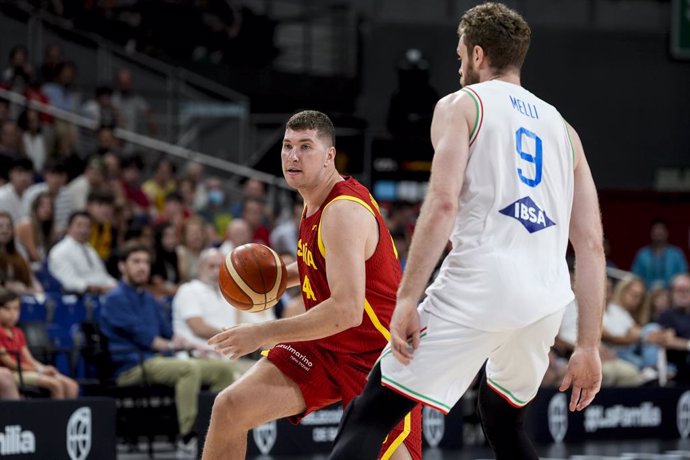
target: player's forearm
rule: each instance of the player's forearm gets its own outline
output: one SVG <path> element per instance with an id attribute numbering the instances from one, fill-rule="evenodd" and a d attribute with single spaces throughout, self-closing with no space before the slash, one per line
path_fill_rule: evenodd
<path id="1" fill-rule="evenodd" d="M 603 249 L 600 244 L 593 243 L 587 251 L 576 251 L 575 292 L 578 305 L 578 334 L 577 347 L 598 347 L 601 337 L 603 308 L 605 300 L 605 260 Z"/>
<path id="2" fill-rule="evenodd" d="M 331 336 L 344 331 L 361 323 L 363 313 L 362 302 L 359 307 L 359 314 L 355 313 L 352 308 L 342 306 L 337 303 L 335 299 L 329 298 L 303 314 L 258 325 L 258 327 L 265 329 L 263 335 L 266 339 L 265 344 L 292 341 L 304 341 L 315 340 Z"/>
<path id="3" fill-rule="evenodd" d="M 416 301 L 421 297 L 428 283 L 430 277 L 447 243 L 457 211 L 457 202 L 446 197 L 438 196 L 430 196 L 425 202 L 416 225 L 409 253 L 405 271 L 398 292 L 398 299 L 409 299 Z"/>
<path id="4" fill-rule="evenodd" d="M 297 262 L 292 262 L 286 266 L 287 275 L 287 279 L 286 288 L 294 287 L 300 284 L 299 274 L 298 269 Z"/>

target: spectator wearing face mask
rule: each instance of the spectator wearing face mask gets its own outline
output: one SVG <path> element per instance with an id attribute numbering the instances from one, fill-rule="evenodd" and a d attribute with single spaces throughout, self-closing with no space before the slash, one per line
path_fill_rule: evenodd
<path id="1" fill-rule="evenodd" d="M 217 235 L 223 235 L 229 223 L 233 217 L 230 211 L 222 181 L 216 177 L 212 177 L 207 180 L 206 185 L 208 201 L 206 207 L 200 213 L 204 220 L 213 227 Z"/>

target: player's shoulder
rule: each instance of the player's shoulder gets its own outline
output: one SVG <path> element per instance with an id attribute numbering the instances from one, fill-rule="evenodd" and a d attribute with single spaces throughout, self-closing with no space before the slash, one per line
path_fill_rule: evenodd
<path id="1" fill-rule="evenodd" d="M 442 97 L 437 103 L 436 110 L 440 112 L 449 112 L 447 113 L 460 112 L 466 110 L 474 109 L 475 105 L 475 101 L 477 98 L 476 93 L 472 92 L 468 87 L 466 87 Z"/>

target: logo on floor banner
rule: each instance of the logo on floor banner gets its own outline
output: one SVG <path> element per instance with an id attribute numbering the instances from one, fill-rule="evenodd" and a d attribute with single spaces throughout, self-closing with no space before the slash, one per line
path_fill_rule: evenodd
<path id="1" fill-rule="evenodd" d="M 555 442 L 559 443 L 563 441 L 567 433 L 568 427 L 567 396 L 562 393 L 556 393 L 551 399 L 548 406 L 548 425 L 550 433 Z"/>
<path id="2" fill-rule="evenodd" d="M 422 424 L 424 436 L 430 447 L 437 447 L 443 438 L 445 431 L 445 416 L 440 412 L 425 405 L 422 410 L 423 423 Z"/>
<path id="3" fill-rule="evenodd" d="M 255 443 L 260 452 L 265 455 L 269 453 L 275 444 L 277 437 L 277 421 L 271 421 L 252 430 L 252 435 Z"/>
<path id="4" fill-rule="evenodd" d="M 69 456 L 71 460 L 85 460 L 90 452 L 91 448 L 92 426 L 92 416 L 90 407 L 81 407 L 73 412 L 68 421 L 66 431 L 66 443 Z"/>
<path id="5" fill-rule="evenodd" d="M 687 391 L 682 394 L 678 400 L 676 413 L 677 427 L 681 438 L 686 439 L 690 434 L 690 391 Z"/>

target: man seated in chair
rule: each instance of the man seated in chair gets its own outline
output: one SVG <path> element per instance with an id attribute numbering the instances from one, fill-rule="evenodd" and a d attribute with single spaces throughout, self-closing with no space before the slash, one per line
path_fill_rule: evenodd
<path id="1" fill-rule="evenodd" d="M 174 357 L 172 353 L 188 345 L 183 339 L 173 338 L 171 325 L 164 315 L 162 308 L 151 294 L 145 290 L 150 275 L 151 257 L 149 247 L 134 241 L 124 245 L 119 252 L 119 268 L 123 279 L 107 294 L 101 311 L 100 326 L 103 333 L 109 340 L 109 348 L 115 368 L 118 385 L 159 384 L 174 387 L 181 441 L 180 449 L 192 453 L 196 447 L 196 435 L 193 431 L 197 413 L 197 397 L 202 384 L 209 386 L 211 391 L 218 392 L 228 386 L 234 378 L 232 365 L 226 361 Z"/>
<path id="2" fill-rule="evenodd" d="M 209 248 L 202 251 L 197 262 L 197 275 L 195 279 L 181 285 L 172 301 L 173 317 L 173 329 L 174 335 L 182 338 L 196 348 L 195 355 L 211 358 L 224 359 L 206 342 L 225 328 L 234 326 L 242 322 L 241 312 L 229 305 L 220 292 L 218 282 L 220 268 L 224 262 L 224 255 L 219 249 Z M 242 358 L 231 364 L 237 376 L 246 371 L 254 364 L 255 360 L 247 358 Z"/>

